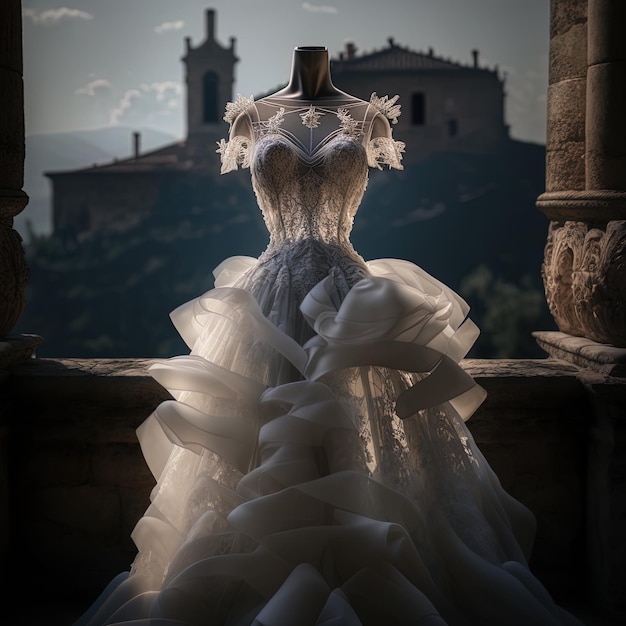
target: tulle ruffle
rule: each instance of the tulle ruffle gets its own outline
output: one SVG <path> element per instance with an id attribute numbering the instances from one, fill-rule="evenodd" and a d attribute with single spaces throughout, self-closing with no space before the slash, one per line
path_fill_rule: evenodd
<path id="1" fill-rule="evenodd" d="M 216 269 L 216 288 L 174 311 L 171 318 L 193 353 L 153 363 L 150 372 L 176 399 L 162 403 L 137 432 L 143 452 L 156 481 L 150 507 L 132 534 L 139 551 L 130 575 L 117 578 L 77 626 L 102 624 L 188 626 L 216 624 L 234 626 L 429 625 L 578 624 L 558 607 L 526 567 L 535 524 L 531 513 L 504 492 L 464 424 L 486 395 L 458 365 L 478 335 L 463 299 L 408 261 L 382 260 L 367 263 L 370 276 L 358 282 L 338 304 L 331 276 L 318 284 L 303 301 L 300 309 L 317 334 L 302 346 L 271 324 L 249 292 L 238 287 L 255 265 L 254 259 L 235 257 Z M 288 361 L 299 378 L 288 383 L 272 385 L 274 357 Z"/>

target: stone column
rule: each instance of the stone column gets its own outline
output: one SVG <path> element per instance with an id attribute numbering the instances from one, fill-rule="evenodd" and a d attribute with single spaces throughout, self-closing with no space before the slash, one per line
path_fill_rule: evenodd
<path id="1" fill-rule="evenodd" d="M 535 332 L 538 342 L 552 357 L 572 362 L 579 367 L 578 379 L 585 387 L 591 410 L 588 421 L 586 467 L 588 488 L 586 500 L 588 589 L 595 605 L 612 618 L 623 609 L 623 544 L 619 528 L 624 517 L 623 496 L 624 416 L 626 412 L 626 114 L 626 1 L 622 0 L 551 0 L 546 191 L 536 203 L 550 221 L 542 271 L 547 301 L 560 332 Z"/>
<path id="2" fill-rule="evenodd" d="M 20 0 L 4 0 L 0 4 L 0 105 L 0 338 L 5 337 L 12 331 L 24 308 L 24 291 L 27 280 L 27 269 L 20 235 L 13 228 L 13 218 L 25 208 L 29 199 L 22 189 L 24 176 L 25 141 L 22 66 L 22 21 Z"/>
<path id="3" fill-rule="evenodd" d="M 22 189 L 24 173 L 25 141 L 22 66 L 22 20 L 20 0 L 1 0 L 0 5 L 0 401 L 0 561 L 5 561 L 9 543 L 9 470 L 7 464 L 9 437 L 3 391 L 8 372 L 11 368 L 32 355 L 41 338 L 34 336 L 8 337 L 24 309 L 24 292 L 28 273 L 20 236 L 13 228 L 13 218 L 23 210 L 29 199 Z"/>
<path id="4" fill-rule="evenodd" d="M 583 344 L 606 364 L 606 349 L 626 348 L 626 119 L 623 114 L 626 109 L 626 41 L 623 36 L 626 13 L 626 3 L 621 0 L 552 0 L 551 7 L 546 192 L 539 197 L 536 205 L 551 219 L 542 271 L 548 304 L 561 334 L 587 339 L 570 341 L 567 336 L 553 336 L 549 333 L 538 333 L 541 345 L 550 353 L 558 348 L 560 357 L 569 352 L 580 357 Z M 618 351 L 608 358 L 623 361 L 626 353 Z"/>
<path id="5" fill-rule="evenodd" d="M 624 116 L 626 109 L 626 38 L 623 31 L 626 26 L 626 4 L 621 0 L 589 0 L 588 11 L 588 29 L 587 108 L 585 136 L 586 148 L 586 189 L 591 190 L 607 190 L 626 191 L 626 120 Z"/>

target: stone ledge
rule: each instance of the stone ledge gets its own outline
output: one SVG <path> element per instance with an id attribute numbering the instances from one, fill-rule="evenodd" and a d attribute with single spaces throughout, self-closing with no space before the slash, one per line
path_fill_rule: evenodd
<path id="1" fill-rule="evenodd" d="M 108 407 L 128 408 L 154 405 L 162 400 L 171 399 L 171 395 L 149 375 L 148 368 L 154 359 L 66 359 L 34 358 L 11 370 L 10 375 L 11 387 L 14 394 L 30 394 L 34 396 L 33 402 L 44 404 L 52 399 L 63 398 L 77 403 L 92 404 L 95 398 L 101 397 Z"/>
<path id="2" fill-rule="evenodd" d="M 45 409 L 46 405 L 69 402 L 75 405 L 91 406 L 97 403 L 110 409 L 135 409 L 149 406 L 153 407 L 163 400 L 171 399 L 170 393 L 150 376 L 148 369 L 153 360 L 146 358 L 103 359 L 33 358 L 14 368 L 9 372 L 11 389 L 15 396 L 28 397 L 31 404 Z M 507 410 L 512 406 L 549 410 L 575 406 L 578 402 L 585 402 L 585 390 L 580 380 L 581 370 L 574 365 L 558 358 L 540 359 L 466 359 L 461 362 L 462 367 L 487 391 L 487 398 L 478 411 Z M 602 387 L 601 377 L 593 383 Z"/>
<path id="3" fill-rule="evenodd" d="M 20 376 L 38 377 L 43 376 L 54 376 L 60 378 L 67 378 L 84 377 L 91 378 L 102 377 L 106 378 L 131 376 L 151 378 L 148 372 L 149 366 L 158 359 L 142 358 L 96 358 L 92 359 L 72 358 L 35 358 L 28 362 L 23 364 L 13 372 Z"/>
<path id="4" fill-rule="evenodd" d="M 154 362 L 163 359 L 141 358 L 98 358 L 92 359 L 70 358 L 35 358 L 12 371 L 17 376 L 34 378 L 51 376 L 59 378 L 92 377 L 119 378 L 129 376 L 152 379 L 147 369 Z M 461 366 L 474 377 L 491 378 L 513 377 L 517 378 L 548 377 L 571 377 L 579 373 L 579 369 L 557 359 L 462 359 Z"/>
<path id="5" fill-rule="evenodd" d="M 554 359 L 561 359 L 585 370 L 590 370 L 601 375 L 621 378 L 626 376 L 626 348 L 621 348 L 599 343 L 584 337 L 577 337 L 566 333 L 553 331 L 538 331 L 532 333 L 540 347 L 548 353 Z"/>
<path id="6" fill-rule="evenodd" d="M 154 381 L 154 385 L 159 386 L 152 378 L 147 370 L 153 362 L 163 359 L 143 358 L 96 358 L 92 359 L 72 358 L 33 358 L 20 364 L 11 371 L 18 378 L 29 378 L 32 383 L 37 384 L 37 379 L 52 377 L 60 380 L 82 378 L 86 381 L 93 379 L 118 379 L 126 377 L 132 377 Z M 472 377 L 484 379 L 502 379 L 506 378 L 527 379 L 538 377 L 542 379 L 549 378 L 575 378 L 580 372 L 579 368 L 558 358 L 545 358 L 543 359 L 463 359 L 460 364 Z M 546 335 L 551 333 L 538 332 L 533 335 Z"/>
<path id="7" fill-rule="evenodd" d="M 461 361 L 461 366 L 471 375 L 475 378 L 508 378 L 527 379 L 536 377 L 545 378 L 555 377 L 560 378 L 568 378 L 575 377 L 579 372 L 578 368 L 557 359 L 545 358 L 547 359 L 465 359 Z"/>

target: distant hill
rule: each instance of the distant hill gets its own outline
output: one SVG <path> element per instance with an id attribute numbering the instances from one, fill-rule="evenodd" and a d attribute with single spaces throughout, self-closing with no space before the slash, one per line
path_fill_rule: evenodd
<path id="1" fill-rule="evenodd" d="M 27 222 L 30 222 L 33 231 L 38 234 L 47 234 L 51 232 L 51 185 L 44 172 L 76 169 L 89 166 L 95 163 L 102 164 L 117 158 L 125 158 L 131 156 L 133 149 L 133 132 L 141 132 L 141 151 L 148 151 L 178 140 L 175 136 L 150 128 L 133 128 L 112 126 L 97 129 L 68 132 L 32 134 L 26 137 L 26 149 L 24 190 L 29 196 L 29 203 L 25 210 L 15 218 L 15 227 L 24 239 L 28 239 Z"/>
<path id="2" fill-rule="evenodd" d="M 536 198 L 545 190 L 545 146 L 512 140 L 500 152 L 490 155 L 451 153 L 435 154 L 422 163 L 409 166 L 403 171 L 372 171 L 363 202 L 355 221 L 352 240 L 356 249 L 367 258 L 386 256 L 407 258 L 415 263 L 457 289 L 468 270 L 483 263 L 502 276 L 511 280 L 526 271 L 538 276 L 547 234 L 548 221 L 535 205 Z"/>

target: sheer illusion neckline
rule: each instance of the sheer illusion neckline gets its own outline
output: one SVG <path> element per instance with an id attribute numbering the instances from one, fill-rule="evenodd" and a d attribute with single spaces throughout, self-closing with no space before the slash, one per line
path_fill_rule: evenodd
<path id="1" fill-rule="evenodd" d="M 380 169 L 384 166 L 403 170 L 401 163 L 405 143 L 393 140 L 389 123 L 396 123 L 400 106 L 395 104 L 398 97 L 378 97 L 374 91 L 369 102 L 363 100 L 339 101 L 334 102 L 295 100 L 289 103 L 268 97 L 255 102 L 252 97 L 248 98 L 238 95 L 235 101 L 227 104 L 224 120 L 231 124 L 231 133 L 228 140 L 219 140 L 217 151 L 222 162 L 221 173 L 225 173 L 236 169 L 240 166 L 246 168 L 250 166 L 255 144 L 267 136 L 277 136 L 285 138 L 285 143 L 297 153 L 302 163 L 309 165 L 319 163 L 330 149 L 338 136 L 349 138 L 360 144 L 366 150 L 368 166 Z M 375 119 L 383 119 L 387 131 L 383 136 L 371 136 Z M 259 107 L 269 109 L 261 114 Z M 237 120 L 243 120 L 241 126 Z M 305 133 L 300 129 L 306 127 Z"/>

